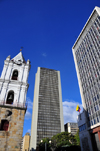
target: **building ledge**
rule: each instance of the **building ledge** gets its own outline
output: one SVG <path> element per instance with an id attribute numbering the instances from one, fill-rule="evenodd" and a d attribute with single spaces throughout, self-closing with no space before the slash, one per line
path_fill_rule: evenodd
<path id="1" fill-rule="evenodd" d="M 94 125 L 89 127 L 88 130 L 90 130 L 100 126 L 100 122 Z"/>
<path id="2" fill-rule="evenodd" d="M 11 104 L 7 104 L 4 102 L 0 102 L 0 107 L 9 108 L 14 108 L 23 110 L 27 110 L 27 103 L 17 103 Z"/>
<path id="3" fill-rule="evenodd" d="M 6 79 L 4 79 L 0 78 L 0 82 L 11 83 L 11 84 L 14 83 L 12 84 L 23 85 L 29 87 L 29 85 L 26 81 L 26 83 L 18 80 Z"/>

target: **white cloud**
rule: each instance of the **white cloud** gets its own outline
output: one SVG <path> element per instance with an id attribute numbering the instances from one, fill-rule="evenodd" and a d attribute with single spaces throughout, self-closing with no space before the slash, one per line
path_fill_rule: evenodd
<path id="1" fill-rule="evenodd" d="M 31 119 L 31 113 L 27 110 L 25 115 L 25 119 L 28 119 L 26 120 Z"/>
<path id="2" fill-rule="evenodd" d="M 71 122 L 77 122 L 77 115 L 79 114 L 76 110 L 76 106 L 79 105 L 81 109 L 81 113 L 83 109 L 82 106 L 82 104 L 78 103 L 78 102 L 66 100 L 66 101 L 63 102 L 63 113 L 64 119 L 64 123 Z"/>
<path id="3" fill-rule="evenodd" d="M 32 109 L 33 107 L 33 103 L 29 97 L 27 97 L 27 100 L 26 98 L 28 105 L 28 109 Z"/>
<path id="4" fill-rule="evenodd" d="M 28 107 L 27 105 L 27 110 L 25 115 L 25 119 L 28 120 L 32 118 L 31 112 L 32 112 L 33 107 L 33 103 L 29 97 L 28 96 L 26 100 L 27 100 Z"/>
<path id="5" fill-rule="evenodd" d="M 28 132 L 31 133 L 31 129 L 28 129 Z"/>
<path id="6" fill-rule="evenodd" d="M 48 55 L 45 53 L 43 53 L 42 56 L 45 57 Z"/>

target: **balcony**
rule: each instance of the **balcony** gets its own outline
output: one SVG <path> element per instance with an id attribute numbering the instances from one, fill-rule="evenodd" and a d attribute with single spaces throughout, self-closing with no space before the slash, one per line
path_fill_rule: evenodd
<path id="1" fill-rule="evenodd" d="M 11 104 L 6 104 L 6 101 L 0 101 L 0 106 L 8 107 L 15 108 L 21 108 L 27 110 L 27 107 L 28 103 L 18 103 L 18 102 Z"/>

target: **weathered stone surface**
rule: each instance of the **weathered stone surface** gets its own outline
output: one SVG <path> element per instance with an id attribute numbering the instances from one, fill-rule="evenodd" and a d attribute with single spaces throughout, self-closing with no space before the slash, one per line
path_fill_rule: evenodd
<path id="1" fill-rule="evenodd" d="M 10 109 L 12 108 L 6 108 L 0 107 L 0 123 L 1 125 L 1 120 L 5 119 L 9 121 L 9 128 L 7 132 L 3 131 L 0 131 L 0 150 L 3 151 L 7 150 L 8 151 L 21 151 L 21 143 L 23 130 L 23 126 L 24 120 L 25 110 L 15 109 L 16 108 Z M 12 113 L 11 117 L 7 117 L 5 116 L 6 110 L 10 110 Z"/>

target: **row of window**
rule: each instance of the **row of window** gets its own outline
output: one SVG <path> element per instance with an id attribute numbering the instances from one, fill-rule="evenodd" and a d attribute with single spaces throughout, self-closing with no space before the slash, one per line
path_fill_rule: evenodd
<path id="1" fill-rule="evenodd" d="M 47 123 L 51 123 L 51 124 L 55 122 L 56 126 L 57 124 L 60 125 L 60 119 L 57 121 L 55 121 L 55 119 L 50 120 L 52 119 L 48 120 L 43 120 L 39 119 L 38 122 L 39 120 L 38 124 L 41 123 L 41 124 L 47 122 Z"/>
<path id="2" fill-rule="evenodd" d="M 99 100 L 99 95 L 97 93 L 96 96 L 92 96 L 92 98 L 88 97 L 89 98 L 85 98 L 86 108 L 87 108 L 93 104 L 98 100 Z"/>
<path id="3" fill-rule="evenodd" d="M 54 112 L 59 114 L 60 110 L 60 108 L 52 108 L 52 110 L 51 112 L 51 108 L 45 108 L 47 107 L 43 108 L 42 107 L 40 108 L 39 106 L 39 114 L 41 111 L 41 113 L 45 115 L 45 114 L 49 112 L 50 113 L 54 113 Z M 51 107 L 52 107 L 52 106 L 51 105 Z"/>
<path id="4" fill-rule="evenodd" d="M 89 126 L 94 126 L 92 125 L 96 124 L 100 122 L 100 118 L 98 117 L 94 119 L 93 119 L 89 122 Z"/>
<path id="5" fill-rule="evenodd" d="M 92 52 L 94 51 L 91 51 L 91 54 L 87 53 L 90 55 L 89 58 L 86 58 L 83 63 L 84 66 L 85 64 L 88 65 L 89 65 L 89 61 L 91 60 Z M 90 63 L 92 64 L 93 63 L 94 65 L 94 59 L 93 57 L 93 62 Z M 92 55 L 95 56 L 95 54 Z M 82 60 L 79 61 L 82 62 Z M 86 70 L 88 69 L 86 68 L 85 68 Z M 82 49 L 83 49 L 83 48 L 82 47 Z M 85 52 L 85 54 L 86 54 L 86 53 Z M 86 63 L 87 61 L 87 64 Z M 80 69 L 80 68 L 79 67 L 79 69 Z M 84 70 L 83 69 L 83 71 L 84 71 Z M 81 73 L 82 73 L 82 72 L 81 71 Z"/>
<path id="6" fill-rule="evenodd" d="M 38 138 L 42 137 L 42 139 L 44 134 L 48 135 L 52 135 L 52 136 L 56 134 L 58 133 L 56 132 L 60 133 L 60 131 L 52 131 L 54 132 L 47 131 L 49 132 L 46 131 L 44 132 L 37 132 L 37 136 Z"/>
<path id="7" fill-rule="evenodd" d="M 46 81 L 46 86 L 49 82 L 51 84 L 55 83 L 56 85 L 58 83 L 57 78 L 57 76 L 52 76 L 48 75 L 50 76 L 45 75 L 40 77 L 41 81 L 40 85 L 41 83 L 45 83 Z"/>
<path id="8" fill-rule="evenodd" d="M 100 29 L 100 22 L 98 21 L 98 17 L 94 22 L 93 26 L 91 26 L 90 30 L 89 30 L 87 35 L 85 37 L 83 41 L 84 43 L 89 42 L 90 46 L 92 46 L 93 41 L 91 42 L 89 38 L 89 33 L 90 35 L 92 31 L 93 34 L 93 32 L 97 32 L 96 33 L 99 37 L 100 35 L 98 32 L 98 29 Z M 76 56 L 81 53 L 80 52 L 82 53 L 80 54 L 84 53 L 84 49 L 81 49 L 81 51 L 78 50 L 82 47 L 82 43 L 79 48 L 76 52 Z M 95 28 L 92 27 L 94 26 Z M 98 46 L 100 47 L 99 44 Z M 98 24 L 98 25 L 97 26 L 97 24 Z M 97 27 L 95 27 L 95 26 L 96 26 Z M 92 29 L 93 28 L 93 31 Z M 98 43 L 98 40 L 97 41 Z M 94 45 L 93 44 L 93 46 L 94 46 Z M 87 46 L 86 45 L 86 47 L 87 47 Z M 88 48 L 89 50 L 89 47 Z"/>
<path id="9" fill-rule="evenodd" d="M 41 93 L 40 91 L 39 96 L 39 98 L 42 102 L 43 100 L 40 99 L 46 99 L 47 97 L 50 102 L 56 102 L 54 101 L 57 97 L 58 99 L 58 94 L 55 90 L 55 92 L 51 93 L 53 92 L 47 93 L 45 92 Z M 40 103 L 42 103 L 41 101 Z M 46 101 L 44 101 L 44 102 L 45 102 Z"/>
<path id="10" fill-rule="evenodd" d="M 87 111 L 89 118 L 96 112 L 99 110 L 100 106 L 99 102 L 100 98 L 99 94 L 100 90 L 100 64 L 99 60 L 100 56 L 100 17 L 97 17 L 88 31 L 86 35 L 82 41 L 79 47 L 75 53 L 78 67 L 79 71 L 80 78 L 82 86 L 84 98 L 87 110 Z M 98 122 L 98 118 L 91 121 L 93 122 L 90 123 L 95 124 L 97 122 Z"/>
<path id="11" fill-rule="evenodd" d="M 60 130 L 60 127 L 51 127 L 53 126 L 49 127 L 50 126 L 46 127 L 44 125 L 41 129 L 41 127 L 38 127 L 37 131 L 42 131 L 40 132 L 47 131 L 53 131 L 51 132 L 56 131 Z"/>
<path id="12" fill-rule="evenodd" d="M 94 107 L 88 108 L 87 112 L 88 114 L 88 116 L 90 116 L 96 112 L 98 111 L 100 106 L 97 105 L 99 104 L 95 105 Z"/>
<path id="13" fill-rule="evenodd" d="M 82 84 L 83 89 L 83 93 L 85 91 L 84 95 L 86 103 L 87 103 L 86 106 L 87 107 L 89 106 L 88 97 L 86 98 L 85 94 L 88 88 L 89 89 L 91 90 L 94 89 L 95 81 L 96 78 L 99 78 L 100 74 L 100 69 L 99 67 L 100 65 L 98 61 L 98 57 L 100 56 L 100 52 L 97 50 L 100 49 L 100 32 L 99 34 L 98 29 L 100 29 L 100 22 L 97 17 L 94 23 L 91 27 L 87 34 L 83 40 L 81 44 L 76 52 L 76 57 L 79 70 L 79 72 Z M 97 87 L 97 92 L 96 89 L 94 91 L 90 92 L 89 91 L 89 96 L 90 95 L 92 99 L 91 98 L 90 104 L 96 102 L 94 101 L 99 100 L 99 95 L 97 94 L 100 86 L 98 88 L 98 84 Z M 95 106 L 95 110 L 97 110 L 98 110 L 98 106 L 97 109 L 96 108 L 96 107 Z M 99 79 L 98 80 L 99 82 Z"/>
<path id="14" fill-rule="evenodd" d="M 79 130 L 80 132 L 86 129 L 86 124 L 82 124 L 84 125 L 79 126 Z"/>
<path id="15" fill-rule="evenodd" d="M 56 116 L 52 117 L 47 117 L 43 116 L 45 117 L 38 117 L 39 122 L 40 120 L 51 121 L 52 120 L 53 122 L 56 118 L 56 120 L 60 120 L 60 118 Z"/>

